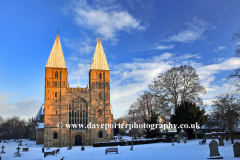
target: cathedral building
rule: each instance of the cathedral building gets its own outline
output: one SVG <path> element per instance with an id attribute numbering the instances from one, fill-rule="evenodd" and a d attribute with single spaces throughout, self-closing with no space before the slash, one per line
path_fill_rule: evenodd
<path id="1" fill-rule="evenodd" d="M 91 145 L 97 142 L 109 142 L 113 137 L 113 128 L 108 128 L 106 129 L 99 126 L 106 124 L 111 125 L 113 122 L 113 115 L 111 111 L 110 100 L 110 71 L 102 45 L 99 36 L 89 72 L 89 84 L 84 88 L 71 88 L 68 82 L 68 72 L 65 61 L 60 41 L 59 34 L 57 35 L 45 68 L 45 88 L 44 119 L 44 147 L 58 147 L 80 145 Z M 91 123 L 91 126 L 87 125 Z"/>

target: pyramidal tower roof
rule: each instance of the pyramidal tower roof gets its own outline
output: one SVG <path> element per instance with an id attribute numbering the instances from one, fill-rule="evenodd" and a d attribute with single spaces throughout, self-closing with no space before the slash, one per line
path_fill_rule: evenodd
<path id="1" fill-rule="evenodd" d="M 96 47 L 93 58 L 92 62 L 91 67 L 90 69 L 101 70 L 110 70 L 108 66 L 107 60 L 100 40 L 100 37 L 98 37 L 98 39 Z"/>
<path id="2" fill-rule="evenodd" d="M 60 41 L 59 35 L 58 33 L 53 46 L 49 57 L 48 60 L 48 61 L 45 67 L 56 68 L 66 68 L 65 60 L 64 57 Z"/>

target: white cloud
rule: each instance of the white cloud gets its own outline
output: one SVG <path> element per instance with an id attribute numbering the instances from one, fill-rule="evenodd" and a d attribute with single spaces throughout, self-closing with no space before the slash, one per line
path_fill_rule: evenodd
<path id="1" fill-rule="evenodd" d="M 85 64 L 79 63 L 77 69 L 78 70 L 73 70 L 73 71 L 69 73 L 69 80 L 72 81 L 70 80 L 74 80 L 78 79 L 78 75 L 80 80 L 83 80 L 88 79 L 88 73 L 90 68 L 90 64 Z"/>
<path id="2" fill-rule="evenodd" d="M 158 45 L 152 49 L 159 50 L 163 50 L 172 49 L 176 46 L 172 45 L 165 46 L 163 45 Z"/>
<path id="3" fill-rule="evenodd" d="M 190 43 L 200 39 L 204 38 L 203 35 L 204 32 L 209 29 L 212 29 L 216 26 L 211 25 L 211 24 L 206 22 L 202 19 L 200 19 L 196 17 L 195 16 L 191 22 L 186 22 L 186 24 L 188 27 L 187 29 L 183 30 L 177 34 L 172 36 L 168 38 L 163 40 L 164 41 L 175 42 L 179 42 Z"/>
<path id="4" fill-rule="evenodd" d="M 101 1 L 96 1 L 91 5 L 93 6 L 88 5 L 86 0 L 79 0 L 78 2 L 74 3 L 71 4 L 71 10 L 73 14 L 74 18 L 74 22 L 81 27 L 97 32 L 98 28 L 99 29 L 101 34 L 104 39 L 111 40 L 115 43 L 117 42 L 117 32 L 122 31 L 129 32 L 132 30 L 144 30 L 147 28 L 144 26 L 142 26 L 140 21 L 135 18 L 130 14 L 112 1 L 103 2 Z M 67 8 L 62 10 L 66 13 L 67 12 Z"/>
<path id="5" fill-rule="evenodd" d="M 217 52 L 221 50 L 228 49 L 224 46 L 220 46 L 218 47 L 212 51 Z"/>
<path id="6" fill-rule="evenodd" d="M 69 48 L 76 51 L 77 53 L 81 54 L 81 55 L 86 53 L 88 54 L 93 52 L 95 47 L 91 45 L 92 42 L 96 42 L 94 41 L 93 41 L 88 37 L 83 38 L 80 40 L 73 39 L 62 37 L 61 39 L 63 40 L 64 44 L 65 45 Z"/>
<path id="7" fill-rule="evenodd" d="M 233 57 L 234 58 L 230 58 L 225 60 L 220 63 L 213 64 L 204 66 L 201 66 L 197 68 L 198 73 L 200 77 L 200 79 L 206 79 L 212 75 L 220 72 L 226 70 L 232 70 L 238 68 L 240 63 L 240 60 Z"/>
<path id="8" fill-rule="evenodd" d="M 200 59 L 201 58 L 200 54 L 182 54 L 184 55 L 179 55 L 181 56 L 175 58 L 178 60 L 187 59 L 191 58 L 195 58 Z"/>
<path id="9" fill-rule="evenodd" d="M 6 102 L 1 102 L 0 105 L 1 114 L 4 118 L 15 115 L 15 116 L 19 116 L 23 118 L 32 117 L 32 116 L 36 116 L 37 112 L 40 108 L 42 103 L 33 98 L 29 97 L 28 99 L 21 101 L 16 102 L 14 103 L 10 101 L 11 102 L 5 101 Z M 10 97 L 14 97 L 14 94 L 13 96 Z"/>

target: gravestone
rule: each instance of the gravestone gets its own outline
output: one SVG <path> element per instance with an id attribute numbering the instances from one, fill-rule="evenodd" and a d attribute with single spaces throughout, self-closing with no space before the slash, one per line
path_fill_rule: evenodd
<path id="1" fill-rule="evenodd" d="M 19 146 L 18 148 L 15 148 L 19 151 L 17 152 L 18 154 L 20 149 L 21 149 Z"/>
<path id="2" fill-rule="evenodd" d="M 18 151 L 14 153 L 14 156 L 17 157 L 21 157 L 21 153 L 20 155 L 19 150 L 21 149 L 18 145 L 18 148 L 16 148 Z"/>
<path id="3" fill-rule="evenodd" d="M 240 143 L 239 142 L 235 142 L 237 143 L 234 143 L 233 148 L 234 153 L 234 157 L 240 157 Z"/>
<path id="4" fill-rule="evenodd" d="M 19 146 L 22 146 L 22 141 L 19 141 Z"/>
<path id="5" fill-rule="evenodd" d="M 209 159 L 222 159 L 224 158 L 220 156 L 218 149 L 218 145 L 217 141 L 213 140 L 212 140 L 209 145 L 210 151 L 210 157 L 206 158 Z"/>
<path id="6" fill-rule="evenodd" d="M 187 143 L 186 139 L 184 139 L 184 143 Z"/>
<path id="7" fill-rule="evenodd" d="M 174 140 L 172 138 L 172 146 L 174 146 Z"/>
<path id="8" fill-rule="evenodd" d="M 221 135 L 219 138 L 219 146 L 224 146 L 223 139 L 223 137 Z"/>
<path id="9" fill-rule="evenodd" d="M 177 143 L 180 143 L 180 139 L 177 139 Z"/>
<path id="10" fill-rule="evenodd" d="M 0 148 L 2 148 L 2 152 L 0 153 L 5 153 L 4 150 L 5 146 L 4 145 Z"/>
<path id="11" fill-rule="evenodd" d="M 126 140 L 126 147 L 128 144 L 128 140 Z"/>

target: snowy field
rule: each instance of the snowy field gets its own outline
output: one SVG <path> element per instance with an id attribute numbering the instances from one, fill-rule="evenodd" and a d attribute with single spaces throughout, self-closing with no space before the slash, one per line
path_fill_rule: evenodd
<path id="1" fill-rule="evenodd" d="M 25 143 L 29 148 L 29 152 L 23 152 L 21 148 L 20 152 L 23 157 L 14 157 L 14 153 L 18 150 L 15 149 L 18 147 L 17 143 L 12 140 L 9 141 L 9 144 L 5 143 L 0 143 L 0 148 L 3 144 L 5 147 L 5 154 L 0 154 L 3 160 L 59 160 L 63 157 L 65 157 L 64 160 L 86 160 L 90 159 L 103 160 L 119 160 L 117 159 L 126 160 L 145 159 L 149 160 L 158 159 L 171 160 L 175 159 L 182 160 L 188 159 L 189 160 L 206 160 L 210 153 L 209 144 L 211 140 L 207 139 L 207 143 L 204 145 L 199 145 L 199 140 L 188 140 L 186 145 L 182 140 L 180 144 L 175 142 L 173 147 L 171 143 L 161 143 L 163 142 L 158 143 L 139 145 L 134 145 L 132 152 L 130 149 L 131 146 L 118 146 L 118 155 L 114 152 L 109 153 L 105 156 L 105 149 L 109 147 L 99 147 L 85 146 L 85 151 L 81 151 L 81 146 L 73 146 L 72 150 L 67 150 L 67 147 L 63 147 L 60 149 L 60 153 L 54 156 L 48 156 L 44 159 L 44 154 L 42 153 L 42 149 L 43 145 L 36 145 L 35 142 L 24 139 L 20 148 L 25 147 Z M 233 146 L 230 141 L 224 141 L 225 146 L 219 146 L 219 151 L 221 156 L 225 159 L 234 160 L 233 153 Z M 235 142 L 240 141 L 240 140 L 235 140 Z M 56 149 L 55 147 L 51 149 Z"/>

